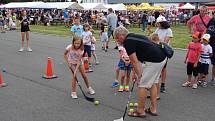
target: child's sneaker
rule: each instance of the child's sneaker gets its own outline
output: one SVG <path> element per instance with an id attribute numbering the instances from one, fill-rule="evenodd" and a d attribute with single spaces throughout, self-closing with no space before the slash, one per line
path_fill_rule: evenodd
<path id="1" fill-rule="evenodd" d="M 199 80 L 197 83 L 198 86 L 202 86 L 203 82 L 202 84 L 202 80 Z"/>
<path id="2" fill-rule="evenodd" d="M 32 52 L 32 50 L 29 46 L 27 49 L 28 52 Z"/>
<path id="3" fill-rule="evenodd" d="M 17 51 L 22 52 L 24 51 L 24 48 L 22 47 Z"/>
<path id="4" fill-rule="evenodd" d="M 166 93 L 166 89 L 165 86 L 161 86 L 160 91 L 162 93 Z"/>
<path id="5" fill-rule="evenodd" d="M 204 81 L 202 84 L 202 87 L 206 88 L 207 86 L 207 82 Z"/>
<path id="6" fill-rule="evenodd" d="M 92 95 L 96 94 L 95 93 L 95 91 L 91 88 L 93 87 L 89 87 L 88 89 L 88 93 Z"/>
<path id="7" fill-rule="evenodd" d="M 96 61 L 96 65 L 99 65 L 99 61 Z"/>
<path id="8" fill-rule="evenodd" d="M 197 84 L 193 84 L 192 87 L 192 89 L 197 89 L 198 85 L 197 87 Z"/>
<path id="9" fill-rule="evenodd" d="M 124 86 L 120 85 L 118 90 L 119 92 L 123 92 L 124 90 Z"/>
<path id="10" fill-rule="evenodd" d="M 181 85 L 183 86 L 181 87 L 186 87 L 190 86 L 191 82 L 187 81 Z"/>
<path id="11" fill-rule="evenodd" d="M 128 92 L 129 90 L 129 86 L 127 84 L 124 88 L 124 90 Z"/>
<path id="12" fill-rule="evenodd" d="M 77 98 L 77 93 L 75 92 L 71 92 L 71 96 L 73 99 L 77 99 L 78 97 Z"/>
<path id="13" fill-rule="evenodd" d="M 118 87 L 119 86 L 119 82 L 118 81 L 114 81 L 112 84 L 112 87 Z"/>

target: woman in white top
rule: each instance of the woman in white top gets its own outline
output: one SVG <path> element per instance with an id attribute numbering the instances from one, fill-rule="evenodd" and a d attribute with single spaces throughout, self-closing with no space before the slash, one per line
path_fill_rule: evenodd
<path id="1" fill-rule="evenodd" d="M 157 27 L 157 28 L 154 33 L 157 34 L 158 34 L 160 41 L 161 42 L 163 42 L 169 44 L 171 39 L 173 36 L 172 29 L 171 31 L 170 26 L 169 24 L 165 18 L 164 16 L 159 16 L 156 21 Z M 166 69 L 167 63 L 166 63 L 162 71 L 161 76 L 161 86 L 158 85 L 158 89 L 160 89 L 160 92 L 165 93 L 166 91 L 165 86 L 167 71 Z"/>

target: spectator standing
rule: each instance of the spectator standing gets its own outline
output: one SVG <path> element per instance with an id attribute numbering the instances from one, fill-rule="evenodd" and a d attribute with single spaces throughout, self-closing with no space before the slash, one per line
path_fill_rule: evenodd
<path id="1" fill-rule="evenodd" d="M 108 38 L 109 38 L 106 45 L 108 49 L 108 46 L 110 41 L 110 37 L 113 36 L 113 32 L 115 29 L 117 25 L 117 17 L 115 13 L 114 13 L 112 8 L 109 8 L 108 10 L 108 14 L 109 13 L 107 17 L 108 25 Z M 116 46 L 115 48 L 117 49 L 119 47 Z"/>
<path id="2" fill-rule="evenodd" d="M 173 36 L 172 29 L 171 31 L 170 26 L 169 24 L 165 18 L 164 16 L 159 16 L 156 21 L 157 24 L 157 28 L 154 33 L 157 34 L 158 34 L 160 41 L 168 44 L 170 43 L 171 39 Z M 165 85 L 166 81 L 167 71 L 166 69 L 167 63 L 166 63 L 162 71 L 161 78 L 161 83 L 160 92 L 165 93 L 166 91 Z M 158 85 L 158 89 L 159 91 L 159 87 Z"/>
<path id="3" fill-rule="evenodd" d="M 207 25 L 211 18 L 209 15 L 207 15 L 208 10 L 206 6 L 202 6 L 200 9 L 200 13 L 199 14 L 192 17 L 187 23 L 189 31 L 191 35 L 197 32 L 200 32 L 202 34 L 205 32 Z"/>
<path id="4" fill-rule="evenodd" d="M 147 13 L 148 12 L 144 11 L 141 17 L 142 26 L 142 30 L 144 33 L 147 23 Z"/>

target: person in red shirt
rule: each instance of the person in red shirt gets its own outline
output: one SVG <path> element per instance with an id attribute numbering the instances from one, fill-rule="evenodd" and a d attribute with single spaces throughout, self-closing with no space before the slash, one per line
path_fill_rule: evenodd
<path id="1" fill-rule="evenodd" d="M 198 71 L 197 66 L 201 52 L 202 49 L 200 41 L 201 39 L 201 34 L 200 32 L 196 32 L 196 33 L 192 35 L 193 40 L 188 45 L 187 49 L 188 49 L 186 57 L 184 63 L 188 64 L 187 65 L 187 72 L 188 78 L 186 82 L 181 85 L 184 87 L 192 86 L 193 89 L 196 89 L 197 87 Z M 192 81 L 192 73 L 194 77 L 193 82 Z"/>
<path id="2" fill-rule="evenodd" d="M 209 22 L 211 18 L 208 14 L 207 16 L 208 10 L 206 6 L 202 6 L 200 9 L 200 14 L 193 16 L 187 23 L 189 31 L 191 35 L 197 32 L 200 32 L 202 34 L 205 32 L 207 25 Z"/>

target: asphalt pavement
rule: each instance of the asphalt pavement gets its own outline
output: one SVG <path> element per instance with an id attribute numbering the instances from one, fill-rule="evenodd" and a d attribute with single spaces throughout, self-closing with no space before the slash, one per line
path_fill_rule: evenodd
<path id="1" fill-rule="evenodd" d="M 30 33 L 30 41 L 33 52 L 18 52 L 21 45 L 21 37 L 20 32 L 12 31 L 5 33 L 0 33 L 0 67 L 1 69 L 5 68 L 7 72 L 3 74 L 4 81 L 8 83 L 8 87 L 0 88 L 0 121 L 112 121 L 121 117 L 122 117 L 126 102 L 127 104 L 128 92 L 118 93 L 116 88 L 111 88 L 115 73 L 115 66 L 117 65 L 118 57 L 118 51 L 113 49 L 116 44 L 112 42 L 107 53 L 101 50 L 101 44 L 99 41 L 96 46 L 96 51 L 100 64 L 93 66 L 94 72 L 87 74 L 96 93 L 95 98 L 100 101 L 100 105 L 96 106 L 92 103 L 85 100 L 80 90 L 77 91 L 79 99 L 75 100 L 70 97 L 71 90 L 70 86 L 71 74 L 64 60 L 63 55 L 66 46 L 71 43 L 71 39 L 68 37 L 63 37 L 52 35 L 45 35 L 37 33 Z M 185 57 L 185 51 L 180 50 L 176 50 L 173 58 L 168 62 L 167 93 L 161 94 L 161 100 L 158 101 L 158 112 L 159 116 L 154 117 L 149 115 L 145 118 L 134 118 L 126 116 L 125 121 L 215 121 L 215 95 L 215 87 L 211 86 L 204 88 L 200 87 L 195 89 L 180 87 L 186 78 L 186 66 L 183 62 Z M 42 78 L 42 75 L 45 74 L 47 61 L 47 57 L 51 57 L 53 61 L 53 71 L 59 78 L 47 80 Z M 132 101 L 136 103 L 137 99 L 135 91 L 132 96 Z M 83 82 L 83 79 L 79 78 L 80 82 Z M 147 107 L 149 104 L 149 100 L 147 100 Z M 83 84 L 84 90 L 86 90 L 85 85 Z"/>

